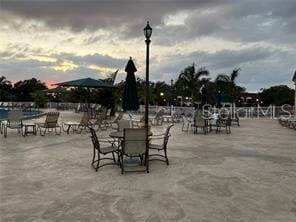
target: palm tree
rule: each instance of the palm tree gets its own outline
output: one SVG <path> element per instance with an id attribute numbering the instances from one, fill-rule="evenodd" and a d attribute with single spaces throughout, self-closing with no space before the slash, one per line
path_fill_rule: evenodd
<path id="1" fill-rule="evenodd" d="M 238 69 L 234 69 L 230 75 L 222 74 L 220 74 L 217 76 L 215 81 L 217 82 L 221 82 L 230 83 L 234 84 L 237 77 L 238 77 L 239 73 L 241 70 L 241 68 L 236 68 Z"/>
<path id="2" fill-rule="evenodd" d="M 202 78 L 204 79 L 201 79 L 202 76 L 207 76 L 209 75 L 209 71 L 204 67 L 202 67 L 197 70 L 196 70 L 194 62 L 192 65 L 187 67 L 183 70 L 179 76 L 178 82 L 179 80 L 190 92 L 192 100 L 191 105 L 194 106 L 195 96 L 195 92 L 199 92 L 200 87 L 209 79 Z"/>
<path id="3" fill-rule="evenodd" d="M 238 76 L 239 76 L 241 69 L 242 68 L 236 68 L 238 69 L 234 69 L 229 75 L 224 74 L 220 74 L 216 77 L 215 81 L 217 85 L 221 87 L 221 84 L 225 86 L 227 91 L 229 92 L 231 98 L 231 102 L 234 103 L 238 92 L 238 88 L 236 85 L 235 81 Z"/>

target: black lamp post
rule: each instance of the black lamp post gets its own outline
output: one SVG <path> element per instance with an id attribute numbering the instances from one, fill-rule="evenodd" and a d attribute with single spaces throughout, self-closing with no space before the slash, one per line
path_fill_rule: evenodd
<path id="1" fill-rule="evenodd" d="M 147 24 L 145 28 L 144 29 L 144 35 L 146 39 L 145 41 L 146 43 L 146 80 L 145 84 L 146 88 L 146 92 L 145 111 L 145 125 L 147 132 L 146 145 L 147 151 L 149 148 L 148 132 L 149 126 L 148 127 L 149 111 L 149 46 L 151 41 L 150 38 L 152 34 L 152 29 L 149 24 L 149 22 L 147 22 Z M 149 162 L 145 163 L 148 164 L 148 163 Z"/>
<path id="2" fill-rule="evenodd" d="M 173 113 L 173 79 L 171 79 L 171 85 L 170 90 L 171 88 L 171 91 L 170 95 L 171 93 L 170 98 L 171 96 L 170 101 L 170 109 L 171 117 L 173 115 L 172 111 Z"/>

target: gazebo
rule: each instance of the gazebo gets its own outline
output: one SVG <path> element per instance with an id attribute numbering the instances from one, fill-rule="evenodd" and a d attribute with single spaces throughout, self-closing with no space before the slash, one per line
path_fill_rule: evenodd
<path id="1" fill-rule="evenodd" d="M 294 112 L 296 115 L 296 70 L 292 79 L 293 83 L 294 81 L 295 86 L 295 90 L 294 103 Z"/>

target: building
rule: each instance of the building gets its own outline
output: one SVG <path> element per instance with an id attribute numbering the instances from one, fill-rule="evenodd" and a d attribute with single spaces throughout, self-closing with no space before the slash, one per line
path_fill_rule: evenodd
<path id="1" fill-rule="evenodd" d="M 240 94 L 240 100 L 238 102 L 244 106 L 250 106 L 255 104 L 259 104 L 260 102 L 259 94 L 258 93 L 254 93 L 245 92 L 241 93 Z"/>

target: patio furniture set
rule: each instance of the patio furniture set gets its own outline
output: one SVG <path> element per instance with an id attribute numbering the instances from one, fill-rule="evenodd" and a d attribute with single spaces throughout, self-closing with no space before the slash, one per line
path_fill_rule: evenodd
<path id="1" fill-rule="evenodd" d="M 24 136 L 26 136 L 30 134 L 36 135 L 39 130 L 40 134 L 40 135 L 44 136 L 47 131 L 53 131 L 53 129 L 58 136 L 61 132 L 61 128 L 59 124 L 58 125 L 59 112 L 50 112 L 46 113 L 46 118 L 44 122 L 34 123 L 30 123 L 24 122 L 24 118 L 23 114 L 21 110 L 12 110 L 8 112 L 8 116 L 6 120 L 0 122 L 0 133 L 4 135 L 4 138 L 6 138 L 8 129 L 12 129 L 16 130 Z"/>
<path id="2" fill-rule="evenodd" d="M 279 123 L 283 126 L 288 128 L 296 130 L 296 115 L 293 115 L 289 116 L 280 116 L 278 119 Z"/>
<path id="3" fill-rule="evenodd" d="M 198 133 L 198 129 L 200 129 L 202 133 L 207 134 L 213 131 L 214 127 L 216 133 L 220 133 L 224 128 L 227 134 L 231 134 L 231 126 L 235 125 L 240 126 L 239 117 L 237 114 L 233 115 L 229 114 L 222 114 L 214 113 L 210 115 L 205 115 L 200 111 L 199 110 L 194 113 L 192 117 L 186 117 L 184 114 L 182 117 L 183 120 L 182 131 L 188 131 L 190 127 L 191 130 L 192 128 L 193 133 L 196 134 Z"/>
<path id="4" fill-rule="evenodd" d="M 121 169 L 121 173 L 128 172 L 134 172 L 145 171 L 149 174 L 149 161 L 153 161 L 155 160 L 162 161 L 169 165 L 169 162 L 167 154 L 167 146 L 170 135 L 170 130 L 173 124 L 169 125 L 163 134 L 153 135 L 150 130 L 147 134 L 146 128 L 132 128 L 131 120 L 123 120 L 118 121 L 118 126 L 117 131 L 110 132 L 109 137 L 110 138 L 98 139 L 96 132 L 91 126 L 89 128 L 93 145 L 93 155 L 91 163 L 92 166 L 97 172 L 99 168 L 108 165 L 118 165 Z M 101 162 L 105 160 L 111 160 L 105 164 Z M 154 142 L 160 139 L 160 143 Z M 150 153 L 150 151 L 158 151 L 154 152 Z M 109 154 L 109 158 L 105 156 Z M 158 153 L 163 151 L 163 154 Z"/>

